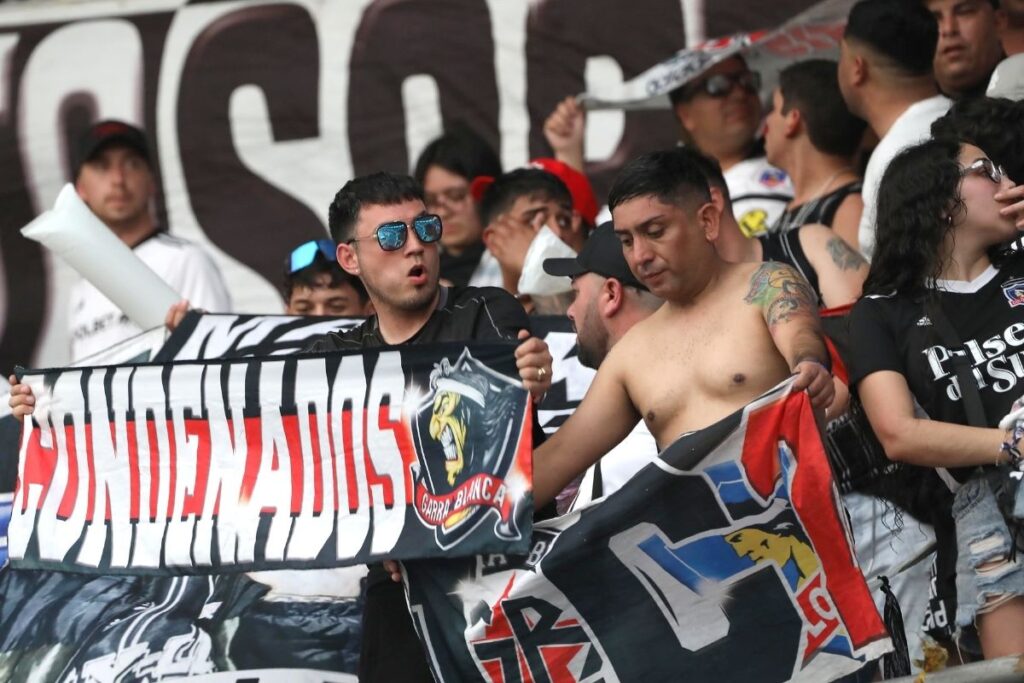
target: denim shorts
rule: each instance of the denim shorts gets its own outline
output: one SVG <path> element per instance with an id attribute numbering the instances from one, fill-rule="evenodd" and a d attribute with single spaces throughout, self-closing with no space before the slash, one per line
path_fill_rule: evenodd
<path id="1" fill-rule="evenodd" d="M 952 510 L 956 526 L 957 552 L 956 584 L 957 588 L 957 627 L 972 626 L 979 611 L 983 611 L 990 598 L 1024 596 L 1024 553 L 1012 553 L 1014 540 L 1012 533 L 998 507 L 994 493 L 983 475 L 978 474 L 973 477 L 956 492 Z M 990 568 L 978 569 L 989 562 L 997 562 Z"/>

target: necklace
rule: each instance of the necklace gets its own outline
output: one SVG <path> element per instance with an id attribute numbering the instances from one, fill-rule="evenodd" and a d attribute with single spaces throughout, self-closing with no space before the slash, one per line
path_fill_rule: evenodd
<path id="1" fill-rule="evenodd" d="M 795 228 L 804 225 L 807 217 L 813 209 L 817 207 L 817 203 L 836 179 L 845 172 L 853 169 L 849 166 L 844 166 L 833 173 L 813 196 L 801 205 L 800 209 L 789 224 Z"/>

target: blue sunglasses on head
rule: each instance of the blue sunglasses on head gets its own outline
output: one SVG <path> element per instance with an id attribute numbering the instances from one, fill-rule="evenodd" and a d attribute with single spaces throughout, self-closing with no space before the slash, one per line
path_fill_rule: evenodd
<path id="1" fill-rule="evenodd" d="M 376 228 L 374 235 L 362 238 L 352 238 L 347 241 L 350 243 L 375 238 L 383 251 L 394 251 L 403 247 L 407 241 L 409 225 L 400 221 L 393 221 L 382 224 Z M 440 217 L 434 214 L 424 214 L 413 218 L 412 227 L 420 241 L 425 244 L 433 243 L 439 240 L 442 234 L 442 225 Z"/>
<path id="2" fill-rule="evenodd" d="M 288 274 L 292 274 L 313 264 L 318 254 L 321 254 L 328 263 L 336 262 L 336 256 L 337 244 L 332 240 L 326 239 L 308 241 L 295 248 L 290 254 L 288 261 Z"/>

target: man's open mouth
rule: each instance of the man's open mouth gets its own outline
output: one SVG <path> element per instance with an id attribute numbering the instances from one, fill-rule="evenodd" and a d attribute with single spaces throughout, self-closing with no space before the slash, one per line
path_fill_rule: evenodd
<path id="1" fill-rule="evenodd" d="M 451 427 L 446 425 L 440 435 L 440 440 L 445 454 L 446 460 L 451 461 L 457 460 L 458 456 L 455 444 L 455 439 Z"/>

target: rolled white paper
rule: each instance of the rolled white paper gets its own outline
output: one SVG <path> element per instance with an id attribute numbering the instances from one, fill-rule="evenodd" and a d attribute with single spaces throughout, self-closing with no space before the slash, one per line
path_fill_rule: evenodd
<path id="1" fill-rule="evenodd" d="M 23 235 L 40 243 L 59 256 L 115 304 L 140 328 L 145 329 L 162 326 L 168 309 L 182 298 L 91 212 L 81 199 L 71 184 L 66 184 L 58 196 L 53 209 L 44 212 L 21 230 Z"/>
<path id="2" fill-rule="evenodd" d="M 571 278 L 550 276 L 543 269 L 543 262 L 548 258 L 573 258 L 578 255 L 569 245 L 562 241 L 552 229 L 545 224 L 537 233 L 531 243 L 524 260 L 523 269 L 517 287 L 519 293 L 535 296 L 551 296 L 571 291 Z"/>

